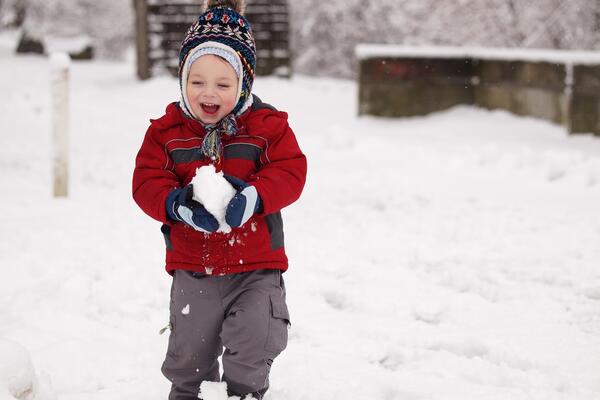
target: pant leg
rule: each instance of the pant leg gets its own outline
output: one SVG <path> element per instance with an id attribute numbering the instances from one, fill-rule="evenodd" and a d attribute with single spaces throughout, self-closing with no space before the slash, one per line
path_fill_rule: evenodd
<path id="1" fill-rule="evenodd" d="M 269 387 L 269 374 L 272 362 L 286 348 L 288 336 L 288 327 L 290 319 L 285 299 L 285 287 L 279 270 L 262 270 L 236 275 L 230 280 L 227 298 L 229 307 L 223 325 L 221 336 L 225 349 L 222 360 L 224 372 L 223 380 L 227 382 L 230 395 L 243 396 L 250 393 L 260 400 Z"/>
<path id="2" fill-rule="evenodd" d="M 204 278 L 198 279 L 194 277 L 187 271 L 177 270 L 174 277 L 171 293 L 170 316 L 171 330 L 166 358 L 162 367 L 162 371 L 165 376 L 173 384 L 168 400 L 197 400 L 198 396 L 200 383 L 205 380 L 214 381 L 219 381 L 219 369 L 218 358 L 222 352 L 220 333 L 224 315 L 218 283 L 215 279 Z"/>

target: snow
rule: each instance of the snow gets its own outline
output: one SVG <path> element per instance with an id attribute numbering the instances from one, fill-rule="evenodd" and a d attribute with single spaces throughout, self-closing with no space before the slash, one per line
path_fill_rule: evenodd
<path id="1" fill-rule="evenodd" d="M 46 53 L 51 54 L 56 52 L 71 53 L 79 53 L 86 49 L 88 46 L 93 47 L 93 40 L 89 36 L 85 35 L 79 35 L 72 37 L 56 37 L 50 36 L 44 38 L 44 42 L 46 47 Z"/>
<path id="2" fill-rule="evenodd" d="M 88 46 L 93 48 L 95 57 L 108 58 L 123 57 L 125 51 L 134 39 L 135 20 L 133 3 L 108 0 L 55 0 L 51 1 L 41 0 L 9 0 L 0 2 L 0 14 L 9 14 L 16 9 L 22 9 L 25 13 L 23 28 L 30 37 L 42 40 L 49 51 L 80 52 Z"/>
<path id="3" fill-rule="evenodd" d="M 226 383 L 208 382 L 203 382 L 200 386 L 200 393 L 202 396 L 203 400 L 240 400 L 239 396 L 228 397 L 227 392 L 227 387 Z M 249 395 L 245 395 L 243 400 L 256 400 L 253 396 Z"/>
<path id="4" fill-rule="evenodd" d="M 254 91 L 265 101 L 290 113 L 290 122 L 309 161 L 308 181 L 301 200 L 283 211 L 290 268 L 284 275 L 292 323 L 288 348 L 273 364 L 268 400 L 405 399 L 569 400 L 600 399 L 600 140 L 588 135 L 568 136 L 564 128 L 543 121 L 469 107 L 460 107 L 423 117 L 400 119 L 357 117 L 357 87 L 354 82 L 296 76 L 291 79 L 257 78 Z M 62 400 L 165 399 L 171 385 L 159 373 L 169 338 L 157 332 L 168 323 L 170 277 L 163 271 L 164 245 L 159 223 L 146 216 L 131 200 L 131 173 L 149 118 L 160 118 L 167 103 L 177 98 L 178 81 L 166 76 L 139 83 L 131 63 L 73 62 L 71 66 L 70 197 L 53 199 L 49 59 L 37 56 L 13 56 L 14 36 L 0 36 L 0 90 L 7 100 L 0 109 L 3 128 L 0 138 L 0 235 L 0 260 L 5 278 L 0 280 L 0 339 L 0 371 L 24 370 L 27 382 L 38 380 L 35 400 Z M 10 391 L 4 377 L 0 389 Z"/>
<path id="5" fill-rule="evenodd" d="M 10 400 L 14 399 L 29 400 L 55 400 L 56 396 L 49 384 L 45 375 L 38 377 L 32 364 L 28 351 L 18 343 L 0 338 L 0 400 Z"/>
<path id="6" fill-rule="evenodd" d="M 194 199 L 201 203 L 216 219 L 219 223 L 219 228 L 217 232 L 227 233 L 231 231 L 231 227 L 226 223 L 225 218 L 226 209 L 229 202 L 237 191 L 232 186 L 224 177 L 222 171 L 217 172 L 212 164 L 207 166 L 198 168 L 194 177 L 191 182 L 193 186 Z"/>
<path id="7" fill-rule="evenodd" d="M 576 64 L 588 64 L 595 65 L 600 64 L 600 52 L 595 51 L 558 50 L 519 48 L 493 48 L 464 46 L 459 47 L 447 46 L 411 46 L 376 44 L 358 44 L 355 49 L 355 53 L 358 59 L 365 59 L 385 57 L 394 57 L 417 58 L 421 57 L 434 58 L 472 58 L 492 60 L 520 60 L 534 62 L 563 63 Z"/>
<path id="8" fill-rule="evenodd" d="M 5 390 L 5 393 L 0 392 L 4 396 L 11 395 L 15 397 L 23 397 L 22 395 L 33 391 L 33 387 L 34 373 L 32 365 L 27 352 L 24 348 L 15 343 L 4 340 L 0 340 L 0 353 L 5 361 L 0 366 L 0 390 Z"/>
<path id="9" fill-rule="evenodd" d="M 203 382 L 200 387 L 200 393 L 204 399 L 209 400 L 228 400 L 227 392 L 227 388 L 226 384 L 217 383 L 213 382 Z"/>
<path id="10" fill-rule="evenodd" d="M 69 68 L 70 64 L 70 58 L 68 54 L 61 52 L 55 52 L 50 55 L 49 59 L 53 69 L 56 70 L 64 70 Z"/>

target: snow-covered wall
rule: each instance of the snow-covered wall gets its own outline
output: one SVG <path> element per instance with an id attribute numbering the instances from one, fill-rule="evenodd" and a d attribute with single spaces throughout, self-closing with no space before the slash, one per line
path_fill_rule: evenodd
<path id="1" fill-rule="evenodd" d="M 572 133 L 600 132 L 600 56 L 594 52 L 461 48 L 443 47 L 439 48 L 429 47 L 424 48 L 374 45 L 361 45 L 355 51 L 360 61 L 359 114 L 386 116 L 415 116 L 445 109 L 460 104 L 473 104 L 490 109 L 499 108 L 508 110 L 516 114 L 537 117 L 567 126 Z"/>
<path id="2" fill-rule="evenodd" d="M 355 49 L 355 53 L 358 60 L 386 57 L 459 59 L 464 58 L 473 58 L 485 60 L 495 60 L 541 62 L 556 63 L 589 64 L 593 65 L 600 64 L 600 51 L 575 51 L 544 49 L 520 48 L 495 48 L 491 47 L 457 46 L 413 46 L 366 44 L 358 44 Z"/>

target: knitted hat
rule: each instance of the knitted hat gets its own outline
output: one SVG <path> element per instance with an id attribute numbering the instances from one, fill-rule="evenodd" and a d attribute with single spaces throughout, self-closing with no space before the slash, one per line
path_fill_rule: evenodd
<path id="1" fill-rule="evenodd" d="M 244 1 L 238 0 L 207 0 L 206 5 L 206 10 L 189 29 L 181 46 L 179 56 L 179 77 L 182 96 L 182 109 L 189 115 L 193 115 L 187 98 L 186 87 L 191 64 L 201 56 L 207 54 L 211 54 L 219 56 L 230 63 L 238 76 L 238 100 L 231 114 L 240 115 L 251 103 L 252 99 L 251 92 L 256 62 L 256 53 L 255 44 L 250 24 L 242 14 L 245 6 Z"/>

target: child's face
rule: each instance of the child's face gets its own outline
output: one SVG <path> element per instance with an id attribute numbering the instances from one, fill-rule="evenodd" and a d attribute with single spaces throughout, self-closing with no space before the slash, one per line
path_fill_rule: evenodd
<path id="1" fill-rule="evenodd" d="M 206 124 L 212 124 L 217 122 L 230 113 L 236 105 L 238 90 L 238 78 L 232 66 L 225 60 L 217 56 L 211 54 L 202 56 L 192 64 L 187 82 L 187 97 L 193 112 L 197 118 Z"/>

